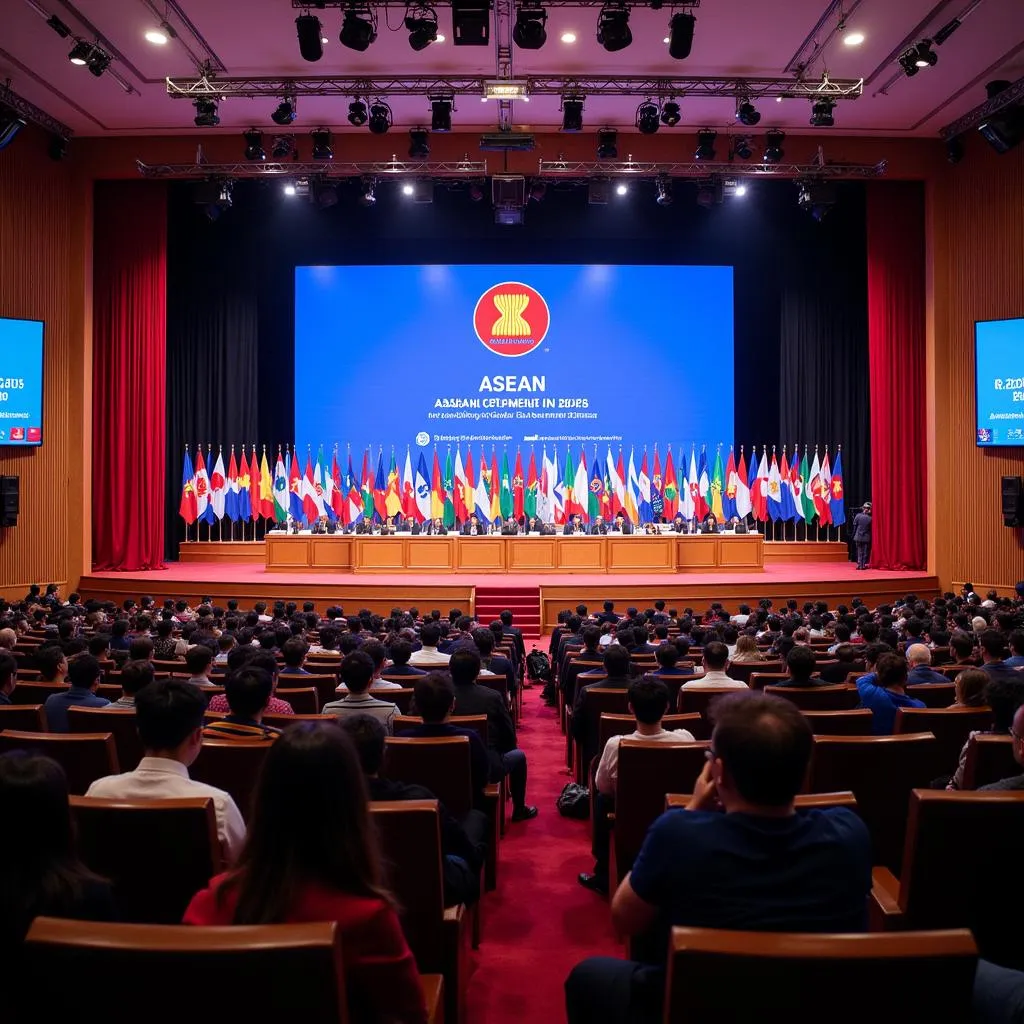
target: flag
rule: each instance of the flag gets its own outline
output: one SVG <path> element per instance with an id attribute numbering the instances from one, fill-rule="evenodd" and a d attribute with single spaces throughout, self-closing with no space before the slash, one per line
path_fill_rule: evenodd
<path id="1" fill-rule="evenodd" d="M 598 517 L 604 514 L 603 502 L 606 498 L 600 461 L 595 453 L 589 477 L 588 516 L 591 523 Z"/>
<path id="2" fill-rule="evenodd" d="M 723 518 L 728 521 L 738 515 L 736 498 L 738 489 L 738 476 L 732 447 L 731 446 L 725 470 L 725 482 L 722 500 L 723 510 Z"/>
<path id="3" fill-rule="evenodd" d="M 714 464 L 710 488 L 711 498 L 710 504 L 711 510 L 720 523 L 725 519 L 722 497 L 724 486 L 723 468 L 719 450 L 716 450 L 716 456 Z"/>
<path id="4" fill-rule="evenodd" d="M 225 512 L 227 483 L 225 477 L 225 471 L 221 451 L 218 455 L 214 468 L 210 476 L 210 484 L 211 506 L 214 515 L 217 520 L 223 519 Z"/>
<path id="5" fill-rule="evenodd" d="M 763 446 L 761 460 L 758 465 L 756 484 L 756 497 L 752 497 L 755 509 L 755 514 L 760 521 L 767 522 L 768 516 L 768 495 L 769 471 L 766 450 Z"/>
<path id="6" fill-rule="evenodd" d="M 373 481 L 370 474 L 369 461 L 369 449 L 364 449 L 364 456 L 362 466 L 362 473 L 360 485 L 360 495 L 362 507 L 362 517 L 368 521 L 373 521 L 375 516 L 373 493 Z"/>
<path id="7" fill-rule="evenodd" d="M 205 465 L 201 446 L 198 446 L 195 467 L 196 520 L 200 522 L 212 523 L 213 519 L 212 510 L 210 506 L 210 482 Z"/>
<path id="8" fill-rule="evenodd" d="M 579 460 L 573 482 L 574 503 L 578 514 L 582 517 L 583 522 L 589 522 L 589 482 L 586 463 L 585 452 L 581 447 Z"/>
<path id="9" fill-rule="evenodd" d="M 844 524 L 846 520 L 844 500 L 845 496 L 841 458 L 841 452 L 837 452 L 835 464 L 832 470 L 831 479 L 831 490 L 830 509 L 832 524 L 838 527 Z"/>
<path id="10" fill-rule="evenodd" d="M 179 513 L 187 525 L 193 524 L 198 517 L 195 484 L 195 473 L 190 455 L 187 446 L 184 455 L 182 477 L 181 495 L 179 509 Z"/>
<path id="11" fill-rule="evenodd" d="M 609 446 L 606 458 L 609 487 L 609 513 L 612 520 L 624 506 L 624 489 L 621 447 L 619 453 L 618 465 L 614 461 Z"/>
<path id="12" fill-rule="evenodd" d="M 664 484 L 661 469 L 659 452 L 655 446 L 654 454 L 653 471 L 651 479 L 651 499 L 652 515 L 655 522 L 661 522 L 665 511 Z"/>
<path id="13" fill-rule="evenodd" d="M 810 523 L 820 514 L 819 503 L 819 494 L 821 486 L 821 472 L 818 454 L 816 449 L 815 451 L 806 486 L 807 497 L 811 504 L 811 514 L 806 522 Z"/>
<path id="14" fill-rule="evenodd" d="M 444 493 L 443 524 L 449 529 L 455 526 L 454 483 L 454 471 L 450 449 L 449 447 L 446 456 L 443 478 Z"/>
<path id="15" fill-rule="evenodd" d="M 244 447 L 241 450 L 241 462 L 238 474 L 238 515 L 243 523 L 252 518 L 252 508 L 250 499 L 251 475 Z"/>
<path id="16" fill-rule="evenodd" d="M 799 473 L 800 477 L 800 513 L 808 525 L 812 523 L 816 514 L 812 495 L 810 489 L 810 471 L 808 467 L 806 445 L 800 465 Z"/>
<path id="17" fill-rule="evenodd" d="M 748 473 L 744 453 L 741 447 L 740 461 L 736 471 L 736 491 L 735 500 L 736 514 L 744 520 L 750 515 L 752 509 L 750 487 L 748 481 Z"/>
<path id="18" fill-rule="evenodd" d="M 318 449 L 318 455 L 314 469 L 312 498 L 315 504 L 317 517 L 326 516 L 328 507 L 325 501 L 326 485 L 326 469 L 324 461 L 322 444 Z"/>
<path id="19" fill-rule="evenodd" d="M 316 485 L 310 452 L 307 449 L 307 459 L 301 485 L 303 512 L 307 525 L 311 525 L 319 516 L 319 508 L 323 506 L 318 506 Z"/>
<path id="20" fill-rule="evenodd" d="M 353 470 L 351 451 L 348 450 L 347 469 L 345 480 L 342 523 L 346 526 L 353 525 L 362 520 L 363 512 L 362 495 L 359 488 L 359 483 Z"/>
<path id="21" fill-rule="evenodd" d="M 462 460 L 461 449 L 457 445 L 454 471 L 453 492 L 454 517 L 457 523 L 462 523 L 468 518 L 469 508 L 466 497 L 467 485 L 466 471 Z"/>
<path id="22" fill-rule="evenodd" d="M 611 481 L 609 475 L 609 464 L 607 458 L 604 463 L 603 471 L 602 492 L 600 498 L 600 510 L 601 514 L 607 521 L 611 521 L 613 517 L 611 509 L 612 499 Z"/>
<path id="23" fill-rule="evenodd" d="M 792 486 L 792 480 L 785 449 L 783 448 L 780 470 L 782 513 L 781 518 L 785 521 L 792 521 L 797 515 Z"/>
<path id="24" fill-rule="evenodd" d="M 637 482 L 638 486 L 637 508 L 639 520 L 645 523 L 652 521 L 653 513 L 651 502 L 651 483 L 648 470 L 648 457 L 645 449 L 643 455 L 640 472 Z"/>
<path id="25" fill-rule="evenodd" d="M 292 453 L 290 458 L 289 481 L 289 513 L 294 521 L 301 522 L 303 518 L 303 507 L 302 484 L 298 464 L 298 457 L 297 453 Z"/>
<path id="26" fill-rule="evenodd" d="M 512 484 L 513 510 L 513 515 L 518 521 L 522 520 L 525 514 L 524 476 L 520 450 L 517 448 Z"/>
<path id="27" fill-rule="evenodd" d="M 498 466 L 495 449 L 492 446 L 492 452 L 489 485 L 490 501 L 490 521 L 493 523 L 501 514 L 501 503 L 500 499 L 501 485 L 501 478 L 498 471 Z"/>
<path id="28" fill-rule="evenodd" d="M 503 451 L 501 469 L 499 502 L 501 518 L 506 521 L 513 516 L 514 505 L 507 451 Z"/>
<path id="29" fill-rule="evenodd" d="M 803 504 L 803 486 L 800 474 L 800 459 L 798 446 L 795 446 L 793 457 L 789 467 L 789 481 L 793 504 L 793 519 L 798 522 L 802 522 L 804 513 Z"/>
<path id="30" fill-rule="evenodd" d="M 631 448 L 627 475 L 625 479 L 624 494 L 624 511 L 631 523 L 635 524 L 639 521 L 638 516 L 639 485 L 634 460 L 634 453 Z"/>
<path id="31" fill-rule="evenodd" d="M 416 504 L 416 520 L 421 523 L 431 518 L 431 499 L 430 484 L 424 454 L 421 450 L 418 457 L 414 485 Z"/>
<path id="32" fill-rule="evenodd" d="M 479 477 L 474 492 L 474 502 L 472 511 L 476 513 L 479 520 L 485 525 L 490 523 L 491 502 L 490 493 L 490 481 L 491 473 L 488 467 L 485 454 L 481 450 Z"/>
<path id="33" fill-rule="evenodd" d="M 571 449 L 567 446 L 562 480 L 564 499 L 564 521 L 569 521 L 578 511 L 574 493 L 575 479 L 575 471 L 572 460 Z"/>
<path id="34" fill-rule="evenodd" d="M 768 513 L 773 522 L 782 518 L 783 509 L 782 504 L 781 481 L 779 468 L 774 450 L 767 478 L 766 506 Z"/>
<path id="35" fill-rule="evenodd" d="M 703 446 L 698 466 L 697 485 L 696 518 L 703 520 L 710 510 L 710 483 L 707 468 L 706 450 Z"/>
<path id="36" fill-rule="evenodd" d="M 255 522 L 261 515 L 262 492 L 264 487 L 263 478 L 263 470 L 258 462 L 255 443 L 251 447 L 249 462 L 249 505 L 251 518 Z"/>
<path id="37" fill-rule="evenodd" d="M 552 522 L 556 525 L 562 525 L 566 522 L 565 491 L 563 481 L 558 471 L 557 448 L 551 461 L 551 472 L 549 476 L 550 500 Z"/>
<path id="38" fill-rule="evenodd" d="M 383 459 L 383 449 L 379 448 L 376 472 L 373 484 L 373 493 L 372 497 L 375 521 L 382 522 L 389 518 L 386 500 L 387 494 L 387 479 L 384 468 Z"/>
<path id="39" fill-rule="evenodd" d="M 672 452 L 670 447 L 666 460 L 663 493 L 663 514 L 666 520 L 674 519 L 679 510 L 679 490 Z"/>
<path id="40" fill-rule="evenodd" d="M 278 523 L 286 521 L 288 513 L 289 495 L 288 477 L 285 468 L 283 456 L 279 447 L 278 455 L 275 465 L 272 489 L 273 497 L 272 512 L 267 518 L 272 518 Z"/>
<path id="41" fill-rule="evenodd" d="M 337 445 L 332 455 L 331 478 L 332 482 L 331 501 L 331 507 L 336 521 L 344 521 L 344 512 L 346 505 L 346 496 L 337 459 Z"/>
<path id="42" fill-rule="evenodd" d="M 821 523 L 827 526 L 831 524 L 831 474 L 827 447 L 821 463 L 820 478 L 820 506 L 818 512 Z M 819 501 L 816 497 L 816 507 Z"/>
<path id="43" fill-rule="evenodd" d="M 466 511 L 464 519 L 468 519 L 469 515 L 474 511 L 475 505 L 475 496 L 476 482 L 474 474 L 474 468 L 471 447 L 468 447 L 465 468 L 465 485 L 464 502 Z"/>
<path id="44" fill-rule="evenodd" d="M 402 477 L 401 488 L 401 504 L 403 516 L 417 519 L 417 511 L 414 479 L 411 458 L 411 452 L 408 446 Z"/>
<path id="45" fill-rule="evenodd" d="M 699 499 L 697 469 L 694 449 L 691 446 L 691 451 L 688 474 L 685 485 L 681 490 L 682 496 L 680 510 L 687 521 L 695 518 L 697 505 Z"/>
<path id="46" fill-rule="evenodd" d="M 542 453 L 541 468 L 541 473 L 537 482 L 536 497 L 536 515 L 542 522 L 549 523 L 553 521 L 553 507 L 551 497 L 551 478 L 553 474 L 553 469 L 545 448 Z M 531 453 L 531 468 L 533 467 L 534 459 Z"/>
<path id="47" fill-rule="evenodd" d="M 402 511 L 402 505 L 397 464 L 395 454 L 392 450 L 385 490 L 385 508 L 387 517 L 392 519 Z"/>
<path id="48" fill-rule="evenodd" d="M 536 517 L 538 513 L 539 484 L 535 456 L 535 452 L 531 449 L 529 464 L 527 474 L 524 497 L 524 515 L 528 517 Z"/>

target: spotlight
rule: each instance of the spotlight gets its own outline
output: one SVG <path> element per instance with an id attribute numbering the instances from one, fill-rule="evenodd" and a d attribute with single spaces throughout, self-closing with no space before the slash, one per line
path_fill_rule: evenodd
<path id="1" fill-rule="evenodd" d="M 0 111 L 0 150 L 2 150 L 12 143 L 19 132 L 26 126 L 27 122 L 20 116 L 12 112 Z"/>
<path id="2" fill-rule="evenodd" d="M 408 196 L 413 196 L 415 189 L 412 183 L 407 182 L 402 185 L 401 190 L 403 195 Z"/>
<path id="3" fill-rule="evenodd" d="M 639 105 L 636 112 L 635 123 L 638 130 L 645 135 L 651 135 L 657 132 L 659 127 L 659 110 L 656 104 L 648 100 Z"/>
<path id="4" fill-rule="evenodd" d="M 339 37 L 340 42 L 346 47 L 360 52 L 365 51 L 376 38 L 376 24 L 371 10 L 363 8 L 351 8 L 346 11 Z"/>
<path id="5" fill-rule="evenodd" d="M 696 199 L 697 205 L 702 208 L 708 209 L 723 202 L 724 190 L 724 184 L 722 180 L 716 177 L 698 183 Z"/>
<path id="6" fill-rule="evenodd" d="M 243 133 L 245 144 L 244 156 L 247 161 L 265 161 L 266 157 L 266 153 L 263 144 L 263 133 L 256 129 L 249 129 Z"/>
<path id="7" fill-rule="evenodd" d="M 744 197 L 747 193 L 747 188 L 745 184 L 739 182 L 735 187 L 733 194 L 738 197 Z"/>
<path id="8" fill-rule="evenodd" d="M 421 129 L 410 130 L 410 143 L 408 154 L 411 159 L 427 159 L 430 153 L 429 138 L 428 131 Z"/>
<path id="9" fill-rule="evenodd" d="M 564 97 L 562 103 L 562 132 L 578 132 L 583 130 L 583 113 L 584 101 L 582 97 L 575 96 L 571 97 Z"/>
<path id="10" fill-rule="evenodd" d="M 744 98 L 737 105 L 735 116 L 737 120 L 744 125 L 750 127 L 757 125 L 761 119 L 761 115 L 752 104 L 748 98 Z"/>
<path id="11" fill-rule="evenodd" d="M 298 155 L 296 146 L 295 137 L 291 135 L 275 136 L 271 152 L 273 158 L 277 161 L 285 160 L 291 157 L 296 159 Z"/>
<path id="12" fill-rule="evenodd" d="M 99 78 L 110 65 L 112 60 L 111 56 L 97 46 L 94 46 L 86 62 L 89 72 Z"/>
<path id="13" fill-rule="evenodd" d="M 927 38 L 922 40 L 902 53 L 898 59 L 899 63 L 907 77 L 913 77 L 921 68 L 933 66 L 938 62 L 938 55 L 932 47 L 932 40 Z"/>
<path id="14" fill-rule="evenodd" d="M 630 12 L 627 7 L 614 4 L 606 4 L 601 10 L 599 17 L 597 32 L 597 41 L 607 52 L 616 52 L 629 46 L 632 42 L 632 35 L 629 25 Z"/>
<path id="15" fill-rule="evenodd" d="M 946 154 L 948 162 L 952 165 L 958 164 L 963 158 L 965 154 L 965 148 L 962 140 L 958 136 L 948 140 L 946 144 Z"/>
<path id="16" fill-rule="evenodd" d="M 213 127 L 219 125 L 220 121 L 217 101 L 212 99 L 195 99 L 194 104 L 196 112 L 194 119 L 194 124 L 198 127 Z"/>
<path id="17" fill-rule="evenodd" d="M 283 187 L 283 193 L 287 196 L 295 196 L 297 193 L 297 186 L 292 182 L 286 182 Z"/>
<path id="18" fill-rule="evenodd" d="M 712 129 L 705 128 L 700 130 L 697 134 L 698 144 L 694 157 L 696 161 L 708 162 L 714 161 L 716 156 L 715 144 L 717 137 L 717 132 Z"/>
<path id="19" fill-rule="evenodd" d="M 743 160 L 749 160 L 752 155 L 752 149 L 750 143 L 750 136 L 745 135 L 735 136 L 733 143 L 733 155 Z"/>
<path id="20" fill-rule="evenodd" d="M 452 0 L 451 5 L 452 9 L 453 41 L 455 45 L 485 45 L 489 44 L 490 14 L 490 0 Z"/>
<path id="21" fill-rule="evenodd" d="M 798 183 L 798 204 L 801 209 L 809 212 L 814 219 L 820 222 L 836 203 L 837 197 L 834 184 L 818 180 L 805 180 Z"/>
<path id="22" fill-rule="evenodd" d="M 674 101 L 663 103 L 661 110 L 661 122 L 669 127 L 674 127 L 680 122 L 681 118 L 680 105 Z"/>
<path id="23" fill-rule="evenodd" d="M 449 98 L 432 98 L 431 103 L 431 130 L 435 132 L 450 132 L 452 128 L 452 120 L 453 100 Z"/>
<path id="24" fill-rule="evenodd" d="M 409 33 L 409 45 L 415 52 L 420 52 L 437 39 L 438 29 L 436 12 L 432 8 L 426 7 L 417 8 L 416 14 L 410 14 L 405 17 L 405 26 Z"/>
<path id="25" fill-rule="evenodd" d="M 681 60 L 689 57 L 692 47 L 695 25 L 695 16 L 691 13 L 683 13 L 673 15 L 669 24 L 669 53 L 672 58 Z"/>
<path id="26" fill-rule="evenodd" d="M 597 135 L 598 142 L 597 149 L 597 158 L 600 160 L 612 160 L 617 159 L 618 155 L 617 146 L 617 131 L 613 129 L 600 129 Z"/>
<path id="27" fill-rule="evenodd" d="M 325 161 L 333 159 L 333 155 L 332 135 L 329 129 L 319 128 L 311 132 L 312 146 L 312 157 L 314 161 Z"/>
<path id="28" fill-rule="evenodd" d="M 827 98 L 823 98 L 815 101 L 812 105 L 812 114 L 808 124 L 814 127 L 832 127 L 834 124 L 834 116 L 833 112 L 836 105 L 835 101 Z"/>
<path id="29" fill-rule="evenodd" d="M 79 39 L 74 45 L 68 55 L 69 62 L 78 66 L 86 66 L 93 49 L 92 45 Z"/>
<path id="30" fill-rule="evenodd" d="M 323 181 L 313 182 L 313 192 L 314 198 L 321 209 L 326 209 L 337 205 L 339 200 L 337 191 L 337 187 L 333 182 Z"/>
<path id="31" fill-rule="evenodd" d="M 619 183 L 615 188 L 616 194 L 621 197 L 627 195 L 629 190 L 628 185 L 624 183 Z"/>
<path id="32" fill-rule="evenodd" d="M 656 190 L 656 203 L 660 206 L 667 206 L 673 203 L 672 185 L 671 179 L 666 176 L 659 176 L 656 180 L 655 184 Z"/>
<path id="33" fill-rule="evenodd" d="M 322 30 L 321 23 L 318 17 L 307 13 L 297 17 L 295 21 L 300 52 L 303 59 L 309 62 L 319 61 L 323 57 Z"/>
<path id="34" fill-rule="evenodd" d="M 379 135 L 386 134 L 391 126 L 392 122 L 392 112 L 388 104 L 378 99 L 369 107 L 368 126 L 371 133 Z"/>
<path id="35" fill-rule="evenodd" d="M 221 215 L 232 207 L 232 193 L 233 183 L 229 180 L 218 181 L 213 180 L 197 183 L 194 190 L 194 201 L 198 204 L 204 206 L 204 211 L 208 219 L 212 222 L 217 221 Z"/>
<path id="36" fill-rule="evenodd" d="M 271 120 L 276 124 L 280 126 L 288 126 L 296 119 L 296 104 L 294 100 L 285 98 L 278 105 L 271 115 Z"/>
<path id="37" fill-rule="evenodd" d="M 771 129 L 766 133 L 765 140 L 765 146 L 764 153 L 762 158 L 764 163 L 780 163 L 784 156 L 783 143 L 785 139 L 785 133 L 778 129 Z"/>
<path id="38" fill-rule="evenodd" d="M 534 9 L 520 8 L 517 14 L 516 21 L 512 34 L 513 41 L 522 49 L 534 50 L 539 49 L 545 44 L 547 38 L 545 25 L 547 16 L 545 11 L 540 8 Z"/>
<path id="39" fill-rule="evenodd" d="M 376 202 L 376 196 L 375 192 L 377 183 L 375 178 L 364 178 L 362 184 L 362 193 L 359 198 L 359 203 L 363 206 L 369 208 L 374 206 Z"/>
<path id="40" fill-rule="evenodd" d="M 348 120 L 350 124 L 356 127 L 360 127 L 366 124 L 368 117 L 367 108 L 366 104 L 359 100 L 355 100 L 349 104 L 348 113 Z"/>

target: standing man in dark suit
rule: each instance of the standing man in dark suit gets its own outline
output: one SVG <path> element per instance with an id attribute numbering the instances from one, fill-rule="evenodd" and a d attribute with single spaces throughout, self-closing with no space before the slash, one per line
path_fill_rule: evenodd
<path id="1" fill-rule="evenodd" d="M 855 516 L 853 524 L 853 539 L 856 547 L 857 557 L 857 570 L 867 569 L 869 560 L 872 537 L 872 506 L 870 502 L 865 502 L 860 512 Z"/>

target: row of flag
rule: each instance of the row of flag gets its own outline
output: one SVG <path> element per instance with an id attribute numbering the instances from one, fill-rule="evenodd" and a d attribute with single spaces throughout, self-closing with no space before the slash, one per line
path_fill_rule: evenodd
<path id="1" fill-rule="evenodd" d="M 839 526 L 846 522 L 841 451 L 831 465 L 827 447 L 822 458 L 795 449 L 790 460 L 784 447 L 779 461 L 775 451 L 752 452 L 749 467 L 742 447 L 737 459 L 731 446 L 724 466 L 720 447 L 709 466 L 707 447 L 679 453 L 678 467 L 669 448 L 663 470 L 659 451 L 655 446 L 652 467 L 645 448 L 638 469 L 633 449 L 626 463 L 620 448 L 616 459 L 609 447 L 604 460 L 595 451 L 589 465 L 582 446 L 575 461 L 570 447 L 562 460 L 544 450 L 539 461 L 531 448 L 525 475 L 521 450 L 517 450 L 511 467 L 507 450 L 499 460 L 493 447 L 489 462 L 483 449 L 475 465 L 471 449 L 448 451 L 443 464 L 435 447 L 430 468 L 423 450 L 414 461 L 409 449 L 400 470 L 393 450 L 386 470 L 383 448 L 378 450 L 375 472 L 371 472 L 371 452 L 363 452 L 361 474 L 355 475 L 350 451 L 343 473 L 336 447 L 329 461 L 321 445 L 314 460 L 310 448 L 302 469 L 299 454 L 279 450 L 272 472 L 265 446 L 259 459 L 254 445 L 248 454 L 243 445 L 239 462 L 232 446 L 226 470 L 223 449 L 216 456 L 197 448 L 195 462 L 185 448 L 179 511 L 186 524 L 266 520 L 277 522 L 292 520 L 308 525 L 323 516 L 347 526 L 365 519 L 379 522 L 400 514 L 419 522 L 439 518 L 450 528 L 475 513 L 482 523 L 533 516 L 559 526 L 578 514 L 587 524 L 599 516 L 612 520 L 621 510 L 633 523 L 669 521 L 678 516 L 701 520 L 711 511 L 721 522 L 736 516 L 761 521 L 799 521 Z"/>

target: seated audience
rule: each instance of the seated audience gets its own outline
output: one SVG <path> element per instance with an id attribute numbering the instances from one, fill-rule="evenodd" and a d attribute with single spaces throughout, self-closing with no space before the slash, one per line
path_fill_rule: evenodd
<path id="1" fill-rule="evenodd" d="M 814 652 L 807 646 L 795 646 L 789 653 L 786 659 L 788 678 L 781 680 L 773 680 L 771 685 L 789 687 L 812 687 L 816 685 L 824 685 L 824 681 L 819 678 L 812 678 L 816 670 L 816 658 Z"/>
<path id="2" fill-rule="evenodd" d="M 271 674 L 275 692 L 279 681 L 277 661 L 273 654 L 246 645 L 236 647 L 230 652 L 227 664 L 228 674 L 236 672 L 243 667 L 261 668 Z M 294 711 L 290 703 L 272 695 L 265 713 L 293 715 Z M 230 712 L 226 694 L 220 693 L 210 698 L 209 711 Z"/>
<path id="3" fill-rule="evenodd" d="M 183 918 L 186 925 L 243 925 L 335 921 L 341 936 L 350 1021 L 426 1022 L 427 1015 L 416 966 L 382 876 L 382 859 L 369 818 L 366 788 L 356 752 L 349 737 L 332 724 L 299 723 L 288 730 L 269 750 L 255 792 L 251 827 L 236 869 L 217 877 L 193 898 Z"/>
<path id="4" fill-rule="evenodd" d="M 208 688 L 216 685 L 210 679 L 208 674 L 213 663 L 214 653 L 212 649 L 203 644 L 197 643 L 188 649 L 185 655 L 185 665 L 191 675 L 187 681 L 202 688 Z"/>
<path id="5" fill-rule="evenodd" d="M 848 677 L 857 670 L 859 666 L 856 662 L 857 648 L 851 643 L 843 643 L 836 648 L 833 655 L 836 660 L 835 664 L 822 666 L 819 674 L 822 682 L 829 684 L 840 684 L 845 683 Z"/>
<path id="6" fill-rule="evenodd" d="M 885 653 L 879 656 L 876 666 L 876 682 L 871 682 L 868 676 L 862 677 L 856 683 L 861 707 L 872 710 L 873 720 L 873 734 L 878 735 L 891 735 L 895 724 L 896 710 L 901 707 L 922 708 L 926 705 L 920 700 L 907 696 L 905 688 L 907 684 L 908 669 L 905 659 L 893 653 Z"/>
<path id="7" fill-rule="evenodd" d="M 35 653 L 35 664 L 40 673 L 41 681 L 46 683 L 65 684 L 68 673 L 68 661 L 63 651 L 58 645 L 48 643 L 41 646 Z"/>
<path id="8" fill-rule="evenodd" d="M 697 680 L 690 680 L 683 684 L 682 689 L 716 689 L 720 688 L 747 689 L 747 684 L 741 681 L 733 679 L 725 673 L 729 665 L 728 650 L 727 646 L 719 641 L 712 641 L 704 645 L 703 652 L 703 676 Z"/>
<path id="9" fill-rule="evenodd" d="M 425 670 L 416 668 L 409 664 L 413 651 L 412 644 L 406 640 L 400 639 L 391 644 L 390 651 L 391 663 L 386 669 L 388 675 L 417 676 L 425 674 Z"/>
<path id="10" fill-rule="evenodd" d="M 394 703 L 380 700 L 370 695 L 369 690 L 373 675 L 373 662 L 370 656 L 361 650 L 355 650 L 341 660 L 340 671 L 341 685 L 347 692 L 339 699 L 325 704 L 322 710 L 323 714 L 335 714 L 339 719 L 350 714 L 363 713 L 372 715 L 380 720 L 389 734 L 393 733 L 393 720 L 398 711 Z"/>
<path id="11" fill-rule="evenodd" d="M 980 633 L 979 642 L 981 650 L 982 663 L 981 668 L 993 679 L 999 678 L 1010 679 L 1021 676 L 1016 669 L 1006 664 L 1005 659 L 1008 654 L 1005 636 L 994 629 L 987 629 Z"/>
<path id="12" fill-rule="evenodd" d="M 654 653 L 659 667 L 649 674 L 656 677 L 683 676 L 691 673 L 685 668 L 678 667 L 680 657 L 678 648 L 674 644 L 667 642 L 660 645 Z M 692 661 L 689 667 L 692 671 Z"/>
<path id="13" fill-rule="evenodd" d="M 447 665 L 450 655 L 437 650 L 441 637 L 440 627 L 432 622 L 423 626 L 420 632 L 421 648 L 412 653 L 409 659 L 408 664 L 414 667 L 432 667 L 440 665 Z"/>
<path id="14" fill-rule="evenodd" d="M 1016 711 L 1010 729 L 1012 740 L 1013 756 L 1018 765 L 1024 768 L 1024 703 Z M 979 791 L 995 791 L 1024 790 L 1024 774 L 1019 774 L 979 787 Z"/>
<path id="15" fill-rule="evenodd" d="M 141 689 L 154 681 L 154 671 L 152 663 L 148 661 L 126 661 L 121 670 L 119 679 L 122 689 L 122 695 L 110 704 L 111 709 L 117 709 L 134 710 L 136 697 Z"/>
<path id="16" fill-rule="evenodd" d="M 739 662 L 743 663 L 752 662 L 761 662 L 763 658 L 756 644 L 756 640 L 753 636 L 745 634 L 738 636 L 735 647 L 735 652 L 730 659 L 731 662 Z"/>
<path id="17" fill-rule="evenodd" d="M 0 654 L 0 706 L 12 705 L 11 695 L 16 687 L 18 664 L 15 658 L 9 654 Z"/>
<path id="18" fill-rule="evenodd" d="M 110 701 L 97 695 L 95 691 L 102 677 L 102 670 L 97 659 L 88 654 L 82 654 L 72 659 L 68 671 L 69 688 L 50 694 L 46 700 L 44 706 L 49 731 L 63 733 L 69 731 L 67 708 L 74 706 L 93 708 L 108 707 Z"/>
<path id="19" fill-rule="evenodd" d="M 237 643 L 236 638 L 231 632 L 224 631 L 218 639 L 218 649 L 214 659 L 214 665 L 223 666 L 227 664 L 229 654 L 233 650 Z"/>
<path id="20" fill-rule="evenodd" d="M 586 683 L 582 686 L 577 685 L 570 724 L 571 733 L 575 741 L 581 744 L 585 763 L 589 763 L 589 758 L 598 755 L 598 722 L 594 716 L 583 715 L 584 693 L 595 688 L 628 690 L 633 678 L 630 674 L 630 661 L 629 652 L 620 644 L 612 644 L 605 649 L 604 662 L 605 679 Z"/>
<path id="21" fill-rule="evenodd" d="M 181 637 L 172 636 L 175 624 L 172 618 L 162 618 L 157 623 L 155 631 L 156 636 L 152 643 L 152 656 L 158 660 L 164 660 L 168 661 L 183 658 L 187 650 L 187 642 Z"/>
<path id="22" fill-rule="evenodd" d="M 212 719 L 203 729 L 203 737 L 207 739 L 230 740 L 275 739 L 282 731 L 261 721 L 273 692 L 272 676 L 266 670 L 249 665 L 229 675 L 225 682 L 225 692 L 230 712 L 224 719 Z"/>
<path id="23" fill-rule="evenodd" d="M 281 674 L 290 675 L 309 676 L 310 674 L 304 667 L 305 660 L 309 650 L 308 646 L 301 636 L 294 636 L 284 642 L 281 648 L 281 653 L 284 664 L 284 668 Z"/>
<path id="24" fill-rule="evenodd" d="M 1014 716 L 1018 708 L 1024 704 L 1024 679 L 1005 679 L 989 680 L 986 674 L 977 669 L 978 674 L 984 676 L 987 680 L 983 690 L 983 703 L 991 709 L 992 719 L 988 730 L 972 731 L 961 749 L 958 766 L 946 785 L 947 789 L 963 789 L 963 779 L 970 738 L 983 732 L 1004 736 L 1013 729 Z M 963 684 L 964 691 L 977 685 L 972 682 Z"/>
<path id="25" fill-rule="evenodd" d="M 403 684 L 382 679 L 381 675 L 386 661 L 386 648 L 379 640 L 368 640 L 360 646 L 360 651 L 369 656 L 373 665 L 373 673 L 371 679 L 370 690 L 401 689 Z"/>
<path id="26" fill-rule="evenodd" d="M 915 685 L 937 683 L 949 683 L 947 678 L 930 667 L 932 658 L 931 650 L 923 643 L 915 643 L 906 648 L 906 659 L 909 667 L 907 685 Z"/>
<path id="27" fill-rule="evenodd" d="M 955 696 L 953 707 L 986 707 L 986 688 L 989 682 L 989 676 L 978 668 L 969 668 L 958 673 L 954 680 Z"/>
<path id="28" fill-rule="evenodd" d="M 1024 629 L 1018 628 L 1009 633 L 1008 639 L 1008 643 L 1011 654 L 1012 655 L 1004 659 L 1004 665 L 1017 669 L 1024 667 Z"/>

